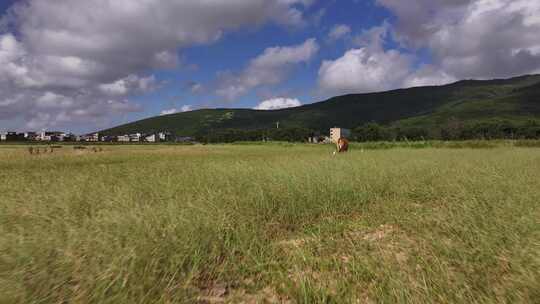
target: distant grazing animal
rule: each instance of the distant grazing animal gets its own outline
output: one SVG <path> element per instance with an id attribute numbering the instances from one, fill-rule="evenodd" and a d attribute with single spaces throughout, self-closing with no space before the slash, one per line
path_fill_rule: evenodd
<path id="1" fill-rule="evenodd" d="M 339 153 L 343 153 L 348 151 L 349 143 L 349 142 L 346 138 L 342 137 L 338 140 L 337 145 L 337 152 Z"/>

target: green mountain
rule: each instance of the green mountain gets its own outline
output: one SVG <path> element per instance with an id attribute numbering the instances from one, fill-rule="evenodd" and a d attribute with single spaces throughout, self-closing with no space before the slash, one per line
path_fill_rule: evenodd
<path id="1" fill-rule="evenodd" d="M 275 124 L 279 121 L 281 128 L 305 128 L 327 132 L 330 127 L 336 126 L 354 128 L 369 122 L 395 126 L 407 126 L 423 128 L 432 128 L 456 119 L 464 123 L 496 119 L 520 122 L 540 118 L 540 75 L 528 75 L 509 79 L 487 80 L 466 80 L 447 85 L 410 88 L 377 93 L 346 95 L 332 98 L 325 101 L 287 109 L 268 111 L 244 109 L 206 109 L 149 118 L 102 131 L 106 135 L 116 135 L 139 132 L 144 133 L 159 131 L 170 131 L 177 135 L 188 136 L 211 133 L 219 130 L 236 129 L 250 130 L 275 128 Z"/>

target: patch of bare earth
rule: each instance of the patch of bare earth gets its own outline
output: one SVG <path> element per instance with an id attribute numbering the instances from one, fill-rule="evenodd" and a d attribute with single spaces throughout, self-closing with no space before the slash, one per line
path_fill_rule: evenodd
<path id="1" fill-rule="evenodd" d="M 391 225 L 381 225 L 381 226 L 374 230 L 369 232 L 357 231 L 352 231 L 347 233 L 348 236 L 354 239 L 360 239 L 371 242 L 378 241 L 383 239 L 396 231 L 395 227 Z"/>
<path id="2" fill-rule="evenodd" d="M 414 245 L 414 241 L 396 227 L 395 226 L 386 224 L 387 225 L 382 225 L 375 229 L 370 231 L 360 230 L 345 231 L 343 239 L 354 243 L 365 242 L 375 246 L 380 250 L 384 251 L 386 256 L 393 253 L 395 260 L 401 263 L 407 262 L 408 254 L 404 249 Z M 305 238 L 300 238 L 284 240 L 276 243 L 281 247 L 288 251 L 297 249 L 301 249 L 311 243 L 320 241 L 320 239 L 313 237 L 303 237 Z M 349 262 L 352 258 L 351 256 L 344 254 L 339 257 L 345 263 Z M 341 241 L 332 236 L 332 241 Z"/>
<path id="3" fill-rule="evenodd" d="M 282 297 L 276 292 L 274 288 L 268 287 L 254 293 L 251 293 L 242 288 L 238 289 L 232 289 L 223 284 L 217 284 L 202 291 L 202 295 L 197 298 L 197 303 L 203 304 L 226 303 L 252 304 L 265 303 L 271 304 L 278 303 L 290 303 L 290 301 Z"/>
<path id="4" fill-rule="evenodd" d="M 331 235 L 324 238 L 312 237 L 307 237 L 284 240 L 277 243 L 285 252 L 288 256 L 299 257 L 297 265 L 289 270 L 288 276 L 292 283 L 298 286 L 307 280 L 315 284 L 320 288 L 325 290 L 331 294 L 336 294 L 338 291 L 339 281 L 346 278 L 355 260 L 369 258 L 383 267 L 394 265 L 404 274 L 411 283 L 416 284 L 414 274 L 416 270 L 414 266 L 409 265 L 410 256 L 418 243 L 395 225 L 386 224 L 373 229 L 356 229 L 352 228 L 339 235 Z M 376 289 L 373 283 L 362 284 L 358 288 L 357 303 L 374 303 L 372 290 Z M 330 259 L 338 263 L 334 269 L 316 270 L 311 266 Z M 330 254 L 310 256 L 313 262 L 303 263 L 303 256 L 310 253 L 310 246 L 319 248 L 315 252 L 325 252 Z"/>
<path id="5" fill-rule="evenodd" d="M 405 264 L 409 257 L 411 249 L 417 246 L 416 241 L 411 238 L 404 232 L 397 227 L 392 225 L 385 224 L 371 231 L 350 231 L 345 234 L 345 237 L 354 242 L 362 241 L 374 246 L 379 255 L 386 260 L 393 260 L 400 264 Z"/>
<path id="6" fill-rule="evenodd" d="M 198 302 L 202 304 L 203 303 L 209 303 L 207 304 L 214 303 L 225 303 L 225 300 L 228 293 L 228 289 L 226 285 L 222 284 L 215 284 L 202 291 L 202 295 L 198 297 Z"/>
<path id="7" fill-rule="evenodd" d="M 281 241 L 277 243 L 277 245 L 285 249 L 289 249 L 300 248 L 304 246 L 309 242 L 315 241 L 316 239 L 312 237 L 306 237 L 304 238 L 290 239 Z"/>

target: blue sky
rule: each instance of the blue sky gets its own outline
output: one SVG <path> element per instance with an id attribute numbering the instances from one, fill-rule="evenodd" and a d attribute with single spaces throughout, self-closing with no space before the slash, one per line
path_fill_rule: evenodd
<path id="1" fill-rule="evenodd" d="M 189 68 L 155 73 L 159 79 L 172 82 L 162 89 L 141 99 L 158 106 L 152 107 L 149 112 L 135 114 L 141 117 L 147 115 L 159 115 L 163 108 L 178 108 L 186 104 L 195 106 L 253 108 L 264 99 L 265 93 L 275 97 L 283 96 L 298 99 L 305 103 L 320 101 L 329 96 L 317 93 L 317 74 L 321 61 L 327 58 L 338 58 L 352 44 L 344 40 L 327 41 L 329 31 L 337 24 L 347 24 L 353 32 L 358 33 L 378 25 L 391 18 L 390 12 L 371 1 L 340 0 L 339 4 L 335 1 L 329 1 L 316 4 L 309 8 L 308 13 L 314 17 L 324 13 L 319 22 L 315 21 L 301 28 L 286 28 L 273 24 L 267 24 L 258 28 L 228 33 L 219 42 L 209 45 L 197 46 L 181 50 L 178 54 L 188 63 L 196 65 L 197 69 Z M 256 57 L 268 47 L 297 45 L 311 38 L 316 38 L 320 46 L 319 52 L 308 62 L 294 68 L 286 81 L 269 89 L 265 92 L 253 91 L 232 101 L 224 101 L 218 96 L 207 95 L 195 96 L 186 91 L 185 85 L 191 82 L 206 84 L 214 82 L 217 71 L 238 71 L 247 65 L 250 60 Z"/>
<path id="2" fill-rule="evenodd" d="M 93 0 L 84 1 L 66 0 L 8 0 L 0 3 L 0 86 L 0 130 L 61 129 L 81 133 L 147 117 L 202 108 L 254 108 L 265 110 L 294 106 L 320 101 L 339 94 L 373 92 L 413 86 L 446 84 L 461 79 L 483 79 L 508 77 L 540 71 L 540 3 L 528 0 L 333 0 L 232 0 L 224 1 L 195 0 L 129 1 Z"/>

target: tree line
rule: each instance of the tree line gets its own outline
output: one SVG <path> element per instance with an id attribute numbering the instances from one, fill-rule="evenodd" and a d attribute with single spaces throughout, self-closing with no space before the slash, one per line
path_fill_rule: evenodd
<path id="1" fill-rule="evenodd" d="M 540 122 L 533 120 L 523 122 L 495 119 L 486 121 L 468 122 L 464 122 L 456 119 L 452 119 L 437 127 L 421 126 L 409 126 L 403 125 L 391 126 L 387 126 L 375 123 L 369 123 L 353 129 L 353 140 L 363 142 L 372 141 L 429 140 L 450 140 L 499 139 L 540 139 Z"/>
<path id="2" fill-rule="evenodd" d="M 455 119 L 450 119 L 445 123 L 434 127 L 430 126 L 398 125 L 385 125 L 371 122 L 352 129 L 352 135 L 350 140 L 359 142 L 378 141 L 397 141 L 440 140 L 508 139 L 540 139 L 540 121 L 532 120 L 521 122 L 500 119 L 472 122 L 466 122 Z M 246 141 L 271 141 L 306 142 L 311 137 L 323 137 L 329 133 L 328 129 L 320 130 L 298 127 L 293 128 L 255 129 L 251 130 L 239 129 L 220 129 L 198 134 L 194 137 L 196 141 L 204 143 L 228 143 Z M 21 137 L 11 139 L 21 141 L 26 140 Z"/>
<path id="3" fill-rule="evenodd" d="M 520 122 L 498 119 L 484 121 L 466 122 L 456 119 L 451 119 L 439 126 L 385 125 L 373 122 L 364 124 L 352 130 L 351 140 L 360 142 L 375 141 L 398 141 L 437 140 L 514 139 L 540 139 L 540 121 L 532 120 Z M 273 141 L 306 142 L 309 137 L 313 137 L 319 134 L 328 135 L 328 130 L 319 131 L 307 128 L 296 128 L 264 129 L 245 130 L 241 129 L 228 129 L 216 130 L 195 136 L 197 141 L 205 143 L 227 143 L 243 141 Z"/>
<path id="4" fill-rule="evenodd" d="M 197 141 L 205 143 L 229 143 L 241 141 L 275 141 L 298 142 L 305 142 L 315 132 L 307 128 L 296 127 L 298 128 L 263 129 L 246 130 L 240 129 L 231 129 L 213 130 L 207 133 L 198 134 L 195 137 Z"/>

